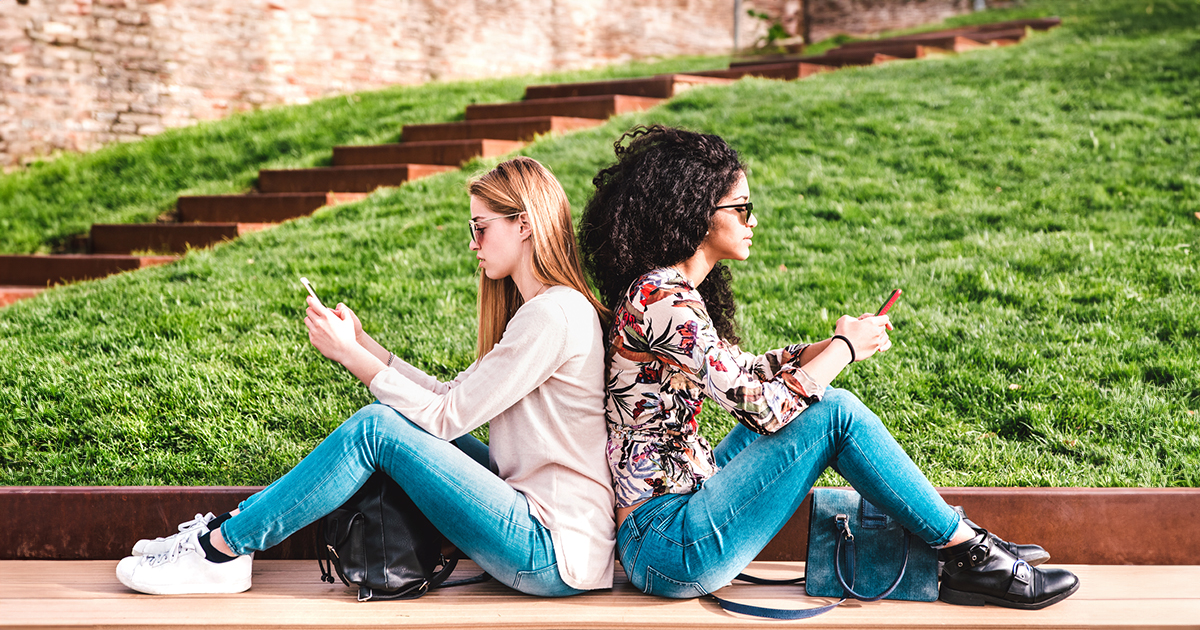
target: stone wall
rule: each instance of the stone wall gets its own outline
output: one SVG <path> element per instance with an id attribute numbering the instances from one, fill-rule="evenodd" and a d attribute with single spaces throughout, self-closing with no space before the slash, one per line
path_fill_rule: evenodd
<path id="1" fill-rule="evenodd" d="M 318 97 L 397 84 L 587 67 L 636 58 L 728 53 L 733 43 L 733 12 L 730 0 L 0 0 L 0 166 L 10 167 L 58 150 L 89 150 L 108 142 L 133 140 L 179 126 L 261 106 L 303 103 Z M 742 20 L 741 41 L 753 41 L 763 27 L 754 20 Z M 759 0 L 745 4 L 772 11 L 786 0 Z"/>
<path id="2" fill-rule="evenodd" d="M 950 17 L 972 11 L 978 0 L 804 0 L 804 19 L 803 32 L 807 41 L 816 42 L 840 34 L 863 35 L 876 33 L 887 30 L 907 28 L 940 21 Z"/>

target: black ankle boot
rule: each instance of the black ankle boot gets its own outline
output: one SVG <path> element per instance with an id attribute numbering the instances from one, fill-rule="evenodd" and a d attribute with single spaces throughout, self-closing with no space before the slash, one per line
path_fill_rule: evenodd
<path id="1" fill-rule="evenodd" d="M 1004 546 L 997 544 L 986 530 L 975 528 L 978 535 L 970 541 L 951 547 L 939 550 L 939 558 L 944 564 L 939 599 L 952 604 L 981 606 L 987 603 L 1005 607 L 1032 610 L 1044 608 L 1068 597 L 1078 589 L 1079 581 L 1075 575 L 1063 569 L 1036 569 L 1007 550 Z"/>
<path id="2" fill-rule="evenodd" d="M 1031 544 L 1018 544 L 1006 541 L 989 532 L 989 536 L 992 542 L 1005 550 L 1017 558 L 1024 561 L 1031 566 L 1037 566 L 1045 562 L 1050 559 L 1050 554 L 1043 548 L 1037 545 Z M 964 517 L 963 522 L 975 530 L 980 530 L 984 529 Z"/>
<path id="3" fill-rule="evenodd" d="M 1049 560 L 1051 556 L 1045 549 L 1037 545 L 1029 544 L 1018 544 L 1005 541 L 994 534 L 989 534 L 992 541 L 1019 559 L 1023 560 L 1031 566 L 1037 566 Z M 966 517 L 961 506 L 953 506 L 954 510 L 959 513 L 964 523 L 973 529 L 978 531 L 984 529 Z"/>

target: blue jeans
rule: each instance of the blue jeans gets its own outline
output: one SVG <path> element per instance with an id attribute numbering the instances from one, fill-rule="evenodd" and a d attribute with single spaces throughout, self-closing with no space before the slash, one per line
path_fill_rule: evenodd
<path id="1" fill-rule="evenodd" d="M 960 516 L 947 505 L 875 415 L 850 392 L 830 388 L 822 400 L 775 434 L 761 436 L 740 425 L 734 428 L 713 452 L 720 470 L 692 494 L 667 494 L 647 500 L 627 517 L 618 530 L 618 555 L 631 582 L 645 593 L 674 598 L 689 598 L 704 595 L 725 586 L 756 557 L 793 515 L 824 468 L 832 467 L 868 499 L 932 546 L 946 544 L 957 529 Z"/>
<path id="2" fill-rule="evenodd" d="M 565 596 L 584 592 L 564 584 L 559 574 L 550 531 L 531 515 L 526 497 L 488 470 L 488 447 L 469 435 L 450 443 L 431 435 L 391 408 L 377 402 L 363 408 L 334 431 L 288 473 L 240 504 L 240 513 L 219 527 L 226 543 L 239 555 L 269 548 L 342 505 L 379 469 L 398 482 L 418 507 L 450 541 L 498 581 L 524 593 L 543 596 Z"/>

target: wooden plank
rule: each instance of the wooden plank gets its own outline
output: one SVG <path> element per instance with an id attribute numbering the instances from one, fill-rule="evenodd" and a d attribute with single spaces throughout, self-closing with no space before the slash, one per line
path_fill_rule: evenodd
<path id="1" fill-rule="evenodd" d="M 1067 566 L 1081 577 L 1081 590 L 1064 602 L 1040 611 L 1020 611 L 991 607 L 961 607 L 944 604 L 889 601 L 847 604 L 821 617 L 793 622 L 769 622 L 726 613 L 709 599 L 672 600 L 642 595 L 618 572 L 615 588 L 562 599 L 544 599 L 522 595 L 494 582 L 435 591 L 419 600 L 359 604 L 347 587 L 318 582 L 315 561 L 256 561 L 253 589 L 238 595 L 161 597 L 132 593 L 116 582 L 113 561 L 0 561 L 0 628 L 199 628 L 530 628 L 739 628 L 779 623 L 819 628 L 919 628 L 942 627 L 1001 628 L 1194 628 L 1200 612 L 1200 567 Z M 826 601 L 804 597 L 799 587 L 768 587 L 738 584 L 721 590 L 721 596 L 752 604 L 785 607 L 809 607 Z M 800 563 L 753 563 L 747 572 L 777 578 L 803 571 Z M 454 578 L 475 574 L 477 567 L 465 562 Z"/>

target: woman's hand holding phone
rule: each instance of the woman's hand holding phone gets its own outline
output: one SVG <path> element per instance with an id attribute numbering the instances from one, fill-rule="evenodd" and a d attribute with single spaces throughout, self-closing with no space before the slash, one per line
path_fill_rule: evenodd
<path id="1" fill-rule="evenodd" d="M 868 313 L 857 318 L 847 315 L 840 318 L 835 325 L 835 334 L 844 336 L 853 344 L 855 359 L 860 362 L 876 353 L 888 350 L 892 345 L 887 331 L 891 329 L 890 318 L 886 315 L 878 316 Z"/>
<path id="2" fill-rule="evenodd" d="M 336 310 L 329 309 L 322 305 L 319 299 L 311 295 L 307 300 L 308 306 L 304 322 L 308 330 L 310 342 L 327 358 L 345 364 L 350 350 L 356 347 L 360 347 L 357 341 L 356 329 L 357 317 L 343 304 L 339 304 Z M 360 330 L 361 324 L 357 325 Z"/>

